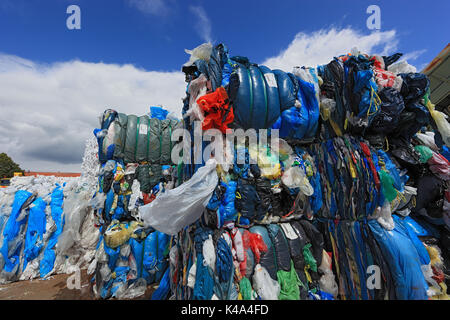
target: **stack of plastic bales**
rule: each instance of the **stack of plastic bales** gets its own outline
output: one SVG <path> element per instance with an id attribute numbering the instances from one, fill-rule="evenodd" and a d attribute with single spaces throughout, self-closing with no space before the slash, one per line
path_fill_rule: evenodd
<path id="1" fill-rule="evenodd" d="M 252 63 L 245 56 L 230 57 L 225 45 L 204 44 L 189 52 L 192 58 L 183 67 L 188 85 L 183 111 L 184 128 L 193 133 L 195 120 L 200 121 L 203 129 L 217 129 L 224 134 L 231 128 L 280 130 L 276 151 L 268 145 L 237 145 L 227 165 L 206 159 L 200 164 L 185 164 L 183 184 L 138 209 L 144 225 L 173 235 L 169 254 L 170 268 L 159 284 L 166 291 L 157 298 L 195 299 L 445 299 L 449 272 L 449 221 L 448 152 L 450 127 L 443 114 L 435 110 L 428 96 L 428 79 L 422 74 L 398 71 L 406 64 L 394 65 L 401 55 L 371 56 L 356 51 L 336 58 L 325 66 L 294 68 L 291 74 Z M 192 144 L 193 149 L 206 147 Z M 193 206 L 186 206 L 190 197 Z M 254 160 L 242 162 L 237 159 Z"/>
<path id="2" fill-rule="evenodd" d="M 109 109 L 104 112 L 100 122 L 101 128 L 93 130 L 98 142 L 98 151 L 100 166 L 96 192 L 91 202 L 96 214 L 96 224 L 101 233 L 94 259 L 89 268 L 88 273 L 93 274 L 94 290 L 95 295 L 100 298 L 134 298 L 144 294 L 149 284 L 160 282 L 168 265 L 167 260 L 170 237 L 151 228 L 144 227 L 137 216 L 137 210 L 139 206 L 150 203 L 160 194 L 174 187 L 179 177 L 175 166 L 171 161 L 171 153 L 173 146 L 170 135 L 181 123 L 173 118 L 167 118 L 168 112 L 160 107 L 151 107 L 151 113 L 140 117 L 118 113 L 114 110 Z"/>
<path id="3" fill-rule="evenodd" d="M 46 278 L 56 273 L 72 273 L 78 268 L 85 268 L 92 260 L 98 238 L 98 234 L 93 224 L 93 212 L 89 206 L 89 201 L 95 189 L 95 178 L 94 173 L 98 168 L 96 140 L 91 139 L 86 142 L 86 147 L 82 166 L 83 172 L 80 178 L 66 178 L 50 176 L 43 176 L 15 177 L 11 179 L 11 186 L 0 191 L 0 283 L 8 283 L 13 281 L 40 278 Z"/>

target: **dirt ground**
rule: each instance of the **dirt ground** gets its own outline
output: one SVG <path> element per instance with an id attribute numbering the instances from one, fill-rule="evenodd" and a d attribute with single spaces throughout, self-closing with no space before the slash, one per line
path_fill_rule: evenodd
<path id="1" fill-rule="evenodd" d="M 94 296 L 90 282 L 91 276 L 88 276 L 86 270 L 81 270 L 81 290 L 67 288 L 67 279 L 71 276 L 66 274 L 54 275 L 47 280 L 42 280 L 38 279 L 26 281 L 20 281 L 4 285 L 0 285 L 0 300 L 97 300 Z M 135 299 L 137 300 L 148 300 L 155 289 L 151 286 L 149 286 L 145 295 Z"/>

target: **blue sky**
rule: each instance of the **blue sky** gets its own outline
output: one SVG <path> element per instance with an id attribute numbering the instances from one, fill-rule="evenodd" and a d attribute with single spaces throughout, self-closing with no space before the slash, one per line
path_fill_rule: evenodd
<path id="1" fill-rule="evenodd" d="M 366 8 L 371 4 L 378 4 L 381 10 L 381 31 L 396 29 L 399 42 L 397 50 L 407 53 L 426 49 L 414 62 L 419 67 L 430 61 L 448 43 L 450 1 L 429 1 L 298 1 L 287 0 L 279 1 L 199 1 L 163 1 L 164 5 L 158 6 L 159 1 L 150 0 L 147 7 L 140 6 L 131 0 L 2 0 L 0 7 L 0 51 L 35 61 L 48 63 L 76 59 L 92 62 L 119 63 L 130 63 L 149 70 L 179 70 L 180 66 L 187 59 L 183 48 L 191 48 L 204 41 L 196 28 L 199 19 L 188 7 L 199 6 L 203 8 L 210 22 L 212 40 L 227 44 L 232 53 L 249 56 L 254 62 L 261 62 L 286 48 L 298 32 L 310 32 L 329 27 L 351 27 L 366 33 L 371 32 L 366 27 Z M 74 32 L 65 27 L 66 9 L 69 4 L 77 4 L 81 7 L 82 29 Z"/>
<path id="2" fill-rule="evenodd" d="M 251 61 L 290 72 L 294 66 L 314 66 L 327 63 L 335 56 L 349 52 L 354 47 L 368 54 L 391 54 L 403 51 L 405 60 L 419 71 L 448 44 L 450 1 L 378 1 L 374 0 L 340 1 L 261 0 L 257 1 L 149 0 L 0 0 L 0 133 L 0 152 L 6 152 L 26 170 L 79 171 L 86 139 L 93 137 L 92 130 L 98 126 L 98 116 L 108 107 L 125 113 L 141 115 L 147 113 L 149 105 L 162 105 L 179 117 L 186 86 L 180 67 L 190 58 L 183 49 L 191 49 L 208 40 L 226 43 L 232 55 L 248 56 Z M 69 30 L 66 26 L 67 6 L 77 4 L 81 10 L 81 30 Z M 377 31 L 369 30 L 366 25 L 368 5 L 377 4 L 381 11 L 381 29 Z"/>

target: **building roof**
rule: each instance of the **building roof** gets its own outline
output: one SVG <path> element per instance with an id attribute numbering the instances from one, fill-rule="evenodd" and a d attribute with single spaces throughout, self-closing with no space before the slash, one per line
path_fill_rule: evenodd
<path id="1" fill-rule="evenodd" d="M 82 174 L 78 173 L 64 172 L 38 172 L 26 171 L 24 174 L 24 176 L 36 176 L 40 175 L 45 176 L 67 177 L 78 177 Z"/>

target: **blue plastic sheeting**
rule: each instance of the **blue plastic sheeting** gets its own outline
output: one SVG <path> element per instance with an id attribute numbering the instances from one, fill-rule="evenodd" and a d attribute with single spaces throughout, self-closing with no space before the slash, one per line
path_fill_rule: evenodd
<path id="1" fill-rule="evenodd" d="M 302 104 L 302 107 L 306 107 L 308 111 L 308 126 L 306 130 L 305 137 L 308 138 L 313 137 L 316 133 L 318 125 L 319 113 L 320 115 L 319 107 L 319 103 L 316 96 L 316 92 L 313 84 L 305 81 L 297 77 L 300 88 L 298 95 L 298 98 Z"/>
<path id="2" fill-rule="evenodd" d="M 193 294 L 195 300 L 209 300 L 212 298 L 214 291 L 214 285 L 213 272 L 208 266 L 203 263 L 204 258 L 202 253 L 200 251 L 197 255 L 196 270 L 196 275 L 194 287 Z"/>
<path id="3" fill-rule="evenodd" d="M 375 83 L 372 70 L 362 70 L 355 73 L 354 78 L 354 84 L 353 93 L 361 95 L 361 99 L 358 108 L 359 110 L 358 117 L 364 119 L 368 117 L 369 124 L 375 116 L 379 111 L 379 109 L 374 101 L 374 96 L 373 92 L 377 93 L 377 84 Z"/>
<path id="4" fill-rule="evenodd" d="M 419 254 L 420 260 L 422 265 L 428 265 L 430 262 L 430 258 L 428 252 L 423 244 L 418 237 L 414 230 L 409 223 L 406 223 L 405 219 L 400 217 L 394 214 L 393 218 L 396 224 L 397 224 L 405 230 L 409 236 L 416 249 L 418 254 Z"/>
<path id="5" fill-rule="evenodd" d="M 235 208 L 235 202 L 237 185 L 236 181 L 229 181 L 228 184 L 221 181 L 220 184 L 221 186 L 225 187 L 225 193 L 219 205 L 218 214 L 219 212 L 219 227 L 221 227 L 225 221 L 235 220 L 237 216 L 237 212 Z"/>
<path id="6" fill-rule="evenodd" d="M 3 257 L 4 263 L 3 269 L 7 272 L 17 271 L 19 264 L 19 257 L 23 242 L 21 241 L 18 242 L 14 248 L 10 248 L 10 242 L 14 240 L 19 234 L 22 226 L 26 223 L 26 219 L 23 219 L 17 222 L 17 219 L 21 213 L 21 209 L 24 204 L 32 195 L 29 191 L 20 190 L 16 192 L 14 200 L 12 207 L 12 210 L 3 232 L 3 245 L 0 251 Z"/>
<path id="7" fill-rule="evenodd" d="M 386 231 L 375 219 L 368 222 L 370 228 L 382 251 L 391 273 L 395 286 L 396 298 L 400 300 L 428 300 L 427 292 L 428 286 L 421 269 L 421 259 L 416 248 L 407 231 L 399 222 L 395 222 L 395 228 L 391 231 Z"/>
<path id="8" fill-rule="evenodd" d="M 431 235 L 427 229 L 426 229 L 420 224 L 415 220 L 409 216 L 405 216 L 407 217 L 402 218 L 403 223 L 412 231 L 418 236 L 429 236 Z"/>
<path id="9" fill-rule="evenodd" d="M 49 238 L 47 246 L 44 252 L 44 256 L 40 263 L 40 277 L 42 278 L 49 274 L 48 273 L 52 271 L 54 264 L 56 256 L 55 251 L 55 247 L 58 240 L 59 235 L 62 233 L 64 224 L 63 207 L 64 196 L 63 192 L 63 188 L 58 184 L 51 194 L 51 200 L 50 204 L 51 210 L 51 214 L 52 218 L 56 225 L 56 229 Z"/>
<path id="10" fill-rule="evenodd" d="M 309 118 L 308 109 L 304 107 L 298 108 L 295 106 L 283 111 L 281 115 L 277 120 L 272 126 L 272 129 L 279 129 L 279 137 L 282 138 L 303 139 L 307 131 L 309 122 Z"/>
<path id="11" fill-rule="evenodd" d="M 29 214 L 28 219 L 28 224 L 25 239 L 24 258 L 23 271 L 29 262 L 38 257 L 44 245 L 43 238 L 44 234 L 46 230 L 46 216 L 45 209 L 47 205 L 45 201 L 41 198 L 37 198 L 32 204 Z"/>
<path id="12" fill-rule="evenodd" d="M 167 262 L 164 258 L 164 254 L 167 248 L 170 237 L 167 235 L 158 231 L 155 231 L 147 236 L 147 238 L 141 241 L 131 238 L 130 241 L 133 256 L 135 257 L 138 274 L 138 278 L 143 278 L 149 283 L 159 282 L 162 277 L 164 272 L 167 267 Z"/>
<path id="13" fill-rule="evenodd" d="M 157 260 L 155 277 L 154 282 L 160 282 L 164 274 L 164 272 L 168 266 L 168 261 L 163 257 L 167 256 L 166 251 L 167 253 L 170 237 L 171 236 L 158 231 L 154 231 L 150 236 L 154 234 L 155 241 L 151 242 L 153 247 L 152 248 L 152 254 L 155 255 Z M 145 266 L 145 261 L 144 264 Z"/>
<path id="14" fill-rule="evenodd" d="M 233 259 L 232 254 L 230 248 L 227 243 L 223 238 L 219 238 L 217 242 L 216 249 L 216 272 L 221 282 L 225 282 L 229 281 L 233 270 Z"/>
<path id="15" fill-rule="evenodd" d="M 116 293 L 119 288 L 127 283 L 127 276 L 130 270 L 131 269 L 127 266 L 120 266 L 122 267 L 117 267 L 114 269 L 115 277 L 111 285 L 111 295 L 112 297 L 116 297 Z"/>
<path id="16" fill-rule="evenodd" d="M 170 270 L 171 269 L 167 268 L 160 282 L 158 287 L 152 295 L 151 300 L 164 300 L 166 299 L 170 289 Z"/>
<path id="17" fill-rule="evenodd" d="M 160 120 L 165 120 L 169 112 L 161 107 L 157 106 L 150 106 L 150 118 L 156 118 Z"/>

